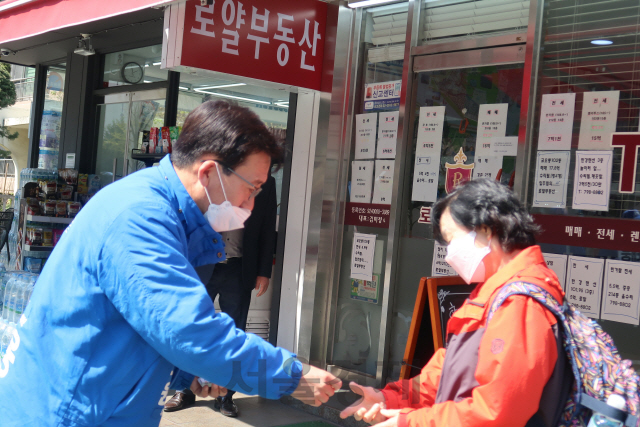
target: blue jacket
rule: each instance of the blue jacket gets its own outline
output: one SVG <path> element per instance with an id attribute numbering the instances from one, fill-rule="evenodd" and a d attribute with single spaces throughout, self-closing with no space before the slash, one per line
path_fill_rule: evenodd
<path id="1" fill-rule="evenodd" d="M 168 156 L 157 166 L 134 174 L 104 188 L 85 206 L 63 235 L 45 266 L 7 354 L 0 364 L 0 422 L 1 426 L 158 426 L 172 378 L 174 388 L 189 387 L 189 376 L 180 377 L 176 366 L 215 383 L 248 393 L 274 399 L 294 391 L 300 379 L 302 365 L 290 352 L 272 346 L 260 338 L 237 329 L 227 314 L 216 314 L 212 302 L 193 268 L 225 259 L 221 236 L 212 229 L 180 181 Z"/>

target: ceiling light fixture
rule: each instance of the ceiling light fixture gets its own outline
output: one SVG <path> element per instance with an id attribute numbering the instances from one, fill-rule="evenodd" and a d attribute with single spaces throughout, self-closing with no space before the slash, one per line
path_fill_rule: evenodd
<path id="1" fill-rule="evenodd" d="M 604 46 L 605 45 L 609 45 L 613 44 L 613 41 L 609 40 L 601 39 L 596 39 L 598 40 L 593 40 L 589 43 L 596 45 Z"/>
<path id="2" fill-rule="evenodd" d="M 206 89 L 214 89 L 232 87 L 244 86 L 247 84 L 243 83 L 236 83 L 234 84 L 229 84 L 212 86 L 208 86 L 200 87 L 199 89 L 205 90 Z"/>
<path id="3" fill-rule="evenodd" d="M 274 102 L 274 105 L 285 108 L 289 108 L 288 101 L 287 103 L 281 102 Z"/>
<path id="4" fill-rule="evenodd" d="M 161 65 L 161 62 L 155 62 L 151 65 L 156 66 Z"/>
<path id="5" fill-rule="evenodd" d="M 91 41 L 91 34 L 81 34 L 82 38 L 78 41 L 78 45 L 74 52 L 76 54 L 84 56 L 90 56 L 95 54 L 95 50 L 92 48 Z"/>
<path id="6" fill-rule="evenodd" d="M 180 90 L 189 91 L 189 88 L 185 87 L 179 87 Z"/>
<path id="7" fill-rule="evenodd" d="M 262 104 L 271 105 L 271 102 L 270 102 L 259 100 L 252 98 L 248 98 L 231 95 L 223 94 L 215 92 L 211 92 L 204 90 L 201 88 L 197 89 L 195 89 L 195 92 L 203 93 L 212 95 L 214 96 L 227 98 L 245 101 L 257 103 Z"/>
<path id="8" fill-rule="evenodd" d="M 377 5 L 381 4 L 390 3 L 398 0 L 350 0 L 348 6 L 348 7 L 353 8 L 357 8 L 361 7 Z"/>

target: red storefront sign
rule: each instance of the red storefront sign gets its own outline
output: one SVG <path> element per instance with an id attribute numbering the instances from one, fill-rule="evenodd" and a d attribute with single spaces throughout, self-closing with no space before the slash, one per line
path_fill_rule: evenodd
<path id="1" fill-rule="evenodd" d="M 390 213 L 390 205 L 382 204 L 352 203 L 346 203 L 345 221 L 345 225 L 363 226 L 381 228 L 388 228 L 390 223 L 389 221 Z"/>
<path id="2" fill-rule="evenodd" d="M 185 3 L 173 5 L 170 12 L 165 15 L 165 26 L 169 25 L 169 35 L 165 41 L 166 68 L 190 67 L 318 90 L 321 86 L 328 4 L 317 0 L 215 0 L 211 6 L 201 6 L 199 0 L 190 0 Z"/>
<path id="3" fill-rule="evenodd" d="M 619 186 L 619 193 L 635 193 L 635 182 L 637 170 L 638 153 L 638 149 L 640 146 L 640 132 L 621 132 L 619 133 L 612 133 L 611 135 L 612 146 L 616 148 L 622 148 L 622 153 L 621 176 Z"/>
<path id="4" fill-rule="evenodd" d="M 565 245 L 591 248 L 606 249 L 633 252 L 640 252 L 640 221 L 628 219 L 617 219 L 551 215 L 533 215 L 535 222 L 542 227 L 542 232 L 538 237 L 538 241 L 542 243 Z"/>

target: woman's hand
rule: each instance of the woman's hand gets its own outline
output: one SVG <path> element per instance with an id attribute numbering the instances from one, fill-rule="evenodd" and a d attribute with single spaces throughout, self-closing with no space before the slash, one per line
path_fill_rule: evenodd
<path id="1" fill-rule="evenodd" d="M 399 417 L 401 410 L 398 409 L 394 410 L 381 409 L 379 414 L 387 419 L 377 424 L 376 423 L 376 427 L 398 427 Z"/>
<path id="2" fill-rule="evenodd" d="M 350 387 L 353 392 L 363 397 L 353 404 L 346 408 L 340 413 L 340 417 L 344 419 L 352 415 L 353 415 L 356 420 L 363 420 L 368 423 L 372 424 L 381 422 L 387 419 L 379 412 L 385 408 L 385 401 L 383 393 L 372 387 L 361 386 L 354 382 L 350 382 Z"/>

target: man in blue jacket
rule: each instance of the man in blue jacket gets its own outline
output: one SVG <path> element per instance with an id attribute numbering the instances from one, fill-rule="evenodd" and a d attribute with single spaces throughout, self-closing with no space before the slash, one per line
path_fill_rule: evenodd
<path id="1" fill-rule="evenodd" d="M 220 101 L 209 101 L 196 108 L 188 117 L 171 155 L 164 158 L 159 166 L 138 172 L 104 188 L 85 206 L 60 239 L 35 286 L 34 293 L 0 365 L 0 425 L 5 426 L 158 426 L 169 388 L 191 387 L 196 394 L 216 396 L 222 390 L 217 387 L 200 387 L 198 377 L 232 389 L 238 386 L 273 400 L 287 393 L 315 406 L 327 401 L 342 382 L 319 368 L 303 365 L 289 351 L 274 347 L 257 336 L 238 330 L 226 314 L 216 314 L 212 303 L 194 268 L 224 260 L 224 245 L 219 233 L 244 221 L 262 184 L 266 181 L 272 159 L 281 159 L 281 148 L 257 116 L 246 109 Z M 186 384 L 181 370 L 198 376 Z"/>

